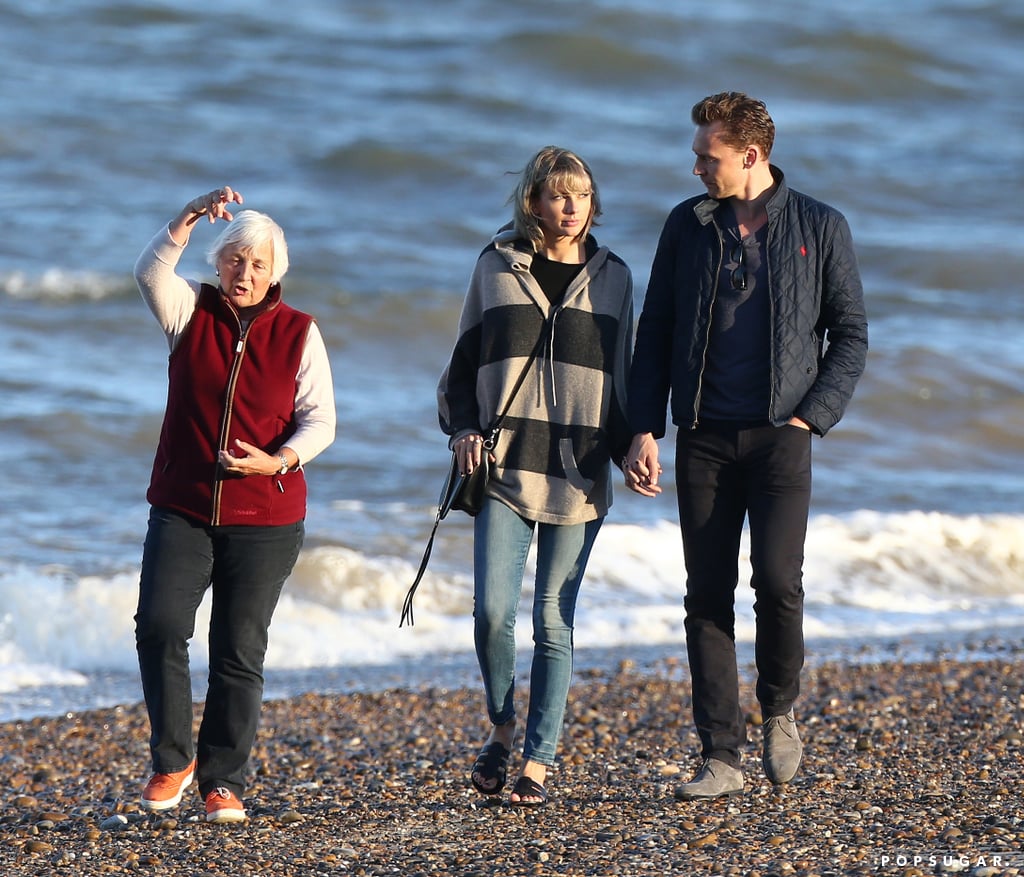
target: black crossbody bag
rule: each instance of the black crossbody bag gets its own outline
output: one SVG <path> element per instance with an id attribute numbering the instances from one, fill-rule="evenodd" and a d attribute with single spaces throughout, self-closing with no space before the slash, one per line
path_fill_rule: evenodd
<path id="1" fill-rule="evenodd" d="M 501 426 L 515 398 L 526 379 L 531 367 L 542 347 L 547 333 L 543 329 L 501 412 L 483 437 L 481 463 L 469 474 L 460 474 L 457 455 L 453 449 L 451 464 L 441 490 L 434 522 L 417 574 L 404 600 L 400 623 L 401 628 L 407 619 L 412 627 L 414 623 L 412 603 L 415 592 L 426 570 L 439 524 L 451 509 L 463 511 L 472 516 L 476 516 L 482 508 L 487 482 L 490 476 L 490 454 L 495 447 Z"/>

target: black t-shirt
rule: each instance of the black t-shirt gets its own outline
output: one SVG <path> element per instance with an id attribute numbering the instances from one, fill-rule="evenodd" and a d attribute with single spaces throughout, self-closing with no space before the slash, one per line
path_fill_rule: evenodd
<path id="1" fill-rule="evenodd" d="M 553 306 L 559 305 L 563 299 L 568 286 L 583 268 L 583 263 L 565 263 L 551 260 L 538 253 L 534 253 L 530 267 L 530 271 Z"/>

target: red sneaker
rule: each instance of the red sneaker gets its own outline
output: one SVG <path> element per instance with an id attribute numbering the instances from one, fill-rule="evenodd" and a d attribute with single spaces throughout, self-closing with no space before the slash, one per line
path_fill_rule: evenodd
<path id="1" fill-rule="evenodd" d="M 160 773 L 154 774 L 145 787 L 140 800 L 140 805 L 145 809 L 157 811 L 168 809 L 177 806 L 180 802 L 186 788 L 193 782 L 196 766 L 196 760 L 195 759 L 183 770 L 172 773 Z"/>
<path id="2" fill-rule="evenodd" d="M 242 802 L 235 794 L 225 787 L 217 787 L 205 796 L 206 822 L 220 824 L 242 822 L 247 818 Z"/>

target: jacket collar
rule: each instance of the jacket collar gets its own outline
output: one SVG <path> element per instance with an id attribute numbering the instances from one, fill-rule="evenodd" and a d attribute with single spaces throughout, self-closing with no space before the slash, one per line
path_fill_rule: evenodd
<path id="1" fill-rule="evenodd" d="M 770 170 L 776 185 L 776 189 L 765 204 L 770 224 L 781 211 L 788 197 L 789 191 L 783 171 L 775 165 L 770 165 Z M 699 222 L 703 225 L 707 225 L 713 221 L 716 213 L 723 203 L 707 195 L 694 206 L 694 212 Z"/>
<path id="2" fill-rule="evenodd" d="M 274 310 L 281 304 L 282 296 L 282 287 L 279 281 L 269 287 L 267 294 L 261 302 L 246 309 L 245 314 L 246 318 L 250 320 L 264 313 Z M 221 306 L 238 315 L 242 312 L 227 299 L 219 285 L 216 288 L 217 298 Z"/>

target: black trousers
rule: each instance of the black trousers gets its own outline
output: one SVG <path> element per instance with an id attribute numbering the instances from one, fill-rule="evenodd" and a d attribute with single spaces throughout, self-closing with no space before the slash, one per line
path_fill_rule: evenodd
<path id="1" fill-rule="evenodd" d="M 693 716 L 705 759 L 712 757 L 737 767 L 747 734 L 739 700 L 735 639 L 735 593 L 739 576 L 739 551 L 745 518 L 750 532 L 751 585 L 755 594 L 757 695 L 764 717 L 787 713 L 799 693 L 800 675 L 804 659 L 802 566 L 811 492 L 811 433 L 798 427 L 740 426 L 717 422 L 678 432 L 676 455 L 677 494 L 686 568 L 685 627 L 692 686 Z"/>
<path id="2" fill-rule="evenodd" d="M 270 622 L 284 584 L 298 556 L 304 535 L 304 522 L 281 526 L 237 526 L 209 527 L 169 509 L 152 508 L 144 550 L 136 624 L 136 638 L 143 689 L 151 726 L 150 747 L 154 772 L 175 772 L 185 768 L 196 754 L 197 776 L 201 796 L 222 785 L 240 796 L 245 789 L 245 772 L 257 729 L 262 704 L 263 668 Z M 193 709 L 188 644 L 194 632 L 196 613 L 205 592 L 213 587 L 209 639 L 209 679 L 197 747 L 192 746 Z"/>

